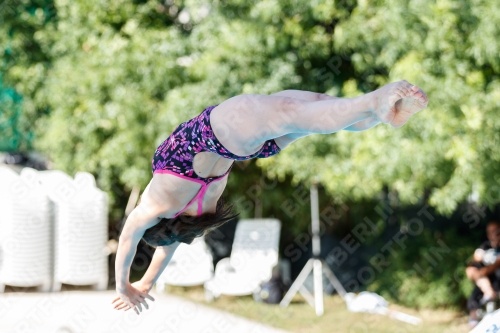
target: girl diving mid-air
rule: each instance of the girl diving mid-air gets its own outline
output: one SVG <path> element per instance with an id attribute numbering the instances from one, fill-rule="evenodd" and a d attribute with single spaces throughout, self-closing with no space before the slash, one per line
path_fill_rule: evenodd
<path id="1" fill-rule="evenodd" d="M 128 217 L 120 235 L 115 264 L 117 297 L 112 302 L 115 309 L 133 309 L 138 315 L 143 306 L 148 309 L 146 299 L 155 300 L 148 293 L 167 265 L 179 243 L 191 243 L 195 237 L 201 236 L 235 217 L 232 213 L 232 206 L 225 206 L 222 196 L 234 160 L 246 160 L 254 158 L 266 158 L 277 154 L 299 138 L 312 134 L 330 134 L 341 130 L 362 131 L 381 123 L 399 127 L 406 123 L 411 116 L 426 107 L 428 102 L 426 94 L 416 86 L 404 80 L 388 84 L 372 92 L 353 98 L 338 98 L 323 94 L 298 90 L 285 90 L 270 95 L 244 94 L 232 97 L 219 104 L 207 107 L 197 116 L 179 125 L 167 139 L 157 148 L 152 161 L 153 176 L 141 197 L 141 201 Z M 129 271 L 138 244 L 141 239 L 156 248 L 150 265 L 140 281 L 129 283 Z"/>

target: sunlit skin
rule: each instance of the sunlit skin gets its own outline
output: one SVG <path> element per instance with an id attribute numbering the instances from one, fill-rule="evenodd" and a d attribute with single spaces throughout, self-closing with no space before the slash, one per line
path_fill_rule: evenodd
<path id="1" fill-rule="evenodd" d="M 257 152 L 266 140 L 274 139 L 276 143 L 282 150 L 298 139 L 313 134 L 330 134 L 341 130 L 352 131 L 364 131 L 380 123 L 389 124 L 394 127 L 399 127 L 405 124 L 410 117 L 427 106 L 428 98 L 420 88 L 404 80 L 388 84 L 370 93 L 354 98 L 340 98 L 313 92 L 297 90 L 285 90 L 269 95 L 249 94 L 235 96 L 224 101 L 213 109 L 210 120 L 214 134 L 227 149 L 236 155 L 245 156 Z M 155 225 L 163 218 L 171 218 L 184 207 L 197 193 L 202 185 L 172 175 L 155 173 L 141 197 L 140 203 L 129 216 L 121 233 L 116 258 L 116 289 L 119 296 L 112 301 L 114 309 L 127 311 L 132 308 L 138 315 L 142 310 L 142 305 L 147 309 L 146 299 L 154 300 L 148 293 L 168 263 L 179 243 L 157 247 L 151 263 L 142 280 L 129 284 L 129 270 L 137 245 L 145 230 Z M 214 177 L 224 174 L 234 161 L 210 152 L 201 152 L 194 157 L 193 168 L 200 177 Z M 217 202 L 224 190 L 227 183 L 227 176 L 221 180 L 210 184 L 203 200 L 202 213 L 215 211 Z M 183 214 L 196 216 L 198 211 L 194 201 Z"/>

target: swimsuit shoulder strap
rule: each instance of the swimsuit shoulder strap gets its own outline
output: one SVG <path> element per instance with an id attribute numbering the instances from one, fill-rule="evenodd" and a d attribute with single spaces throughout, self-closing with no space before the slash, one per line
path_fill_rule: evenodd
<path id="1" fill-rule="evenodd" d="M 185 211 L 195 200 L 198 200 L 198 207 L 197 216 L 201 215 L 202 211 L 202 208 L 203 198 L 208 186 L 206 185 L 208 184 L 201 184 L 202 187 L 201 187 L 196 195 L 189 202 L 184 208 L 173 216 L 174 219 L 176 217 Z"/>
<path id="2" fill-rule="evenodd" d="M 207 183 L 203 183 L 199 182 L 201 186 L 201 187 L 198 192 L 189 202 L 182 210 L 175 214 L 172 218 L 176 217 L 186 210 L 188 206 L 192 204 L 195 200 L 198 200 L 198 209 L 197 214 L 199 217 L 202 213 L 202 210 L 203 198 L 208 188 L 209 184 L 215 181 L 218 181 L 222 179 L 231 171 L 233 164 L 232 164 L 228 170 L 222 175 L 216 178 L 212 179 Z"/>

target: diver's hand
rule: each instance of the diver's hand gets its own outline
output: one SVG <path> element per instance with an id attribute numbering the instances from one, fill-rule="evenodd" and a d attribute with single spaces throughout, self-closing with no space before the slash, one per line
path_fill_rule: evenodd
<path id="1" fill-rule="evenodd" d="M 112 301 L 116 310 L 124 309 L 126 311 L 132 308 L 139 316 L 139 312 L 142 312 L 142 304 L 146 309 L 150 309 L 146 301 L 146 297 L 154 302 L 154 298 L 148 294 L 151 288 L 143 284 L 141 280 L 131 283 L 127 283 L 124 288 L 120 289 L 116 289 L 119 296 Z"/>

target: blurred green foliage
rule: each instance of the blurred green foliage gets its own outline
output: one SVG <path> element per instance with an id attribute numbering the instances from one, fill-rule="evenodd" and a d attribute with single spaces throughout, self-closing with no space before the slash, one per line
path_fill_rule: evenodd
<path id="1" fill-rule="evenodd" d="M 348 18 L 334 11 L 327 16 L 339 19 L 332 36 L 334 50 L 337 57 L 335 65 L 350 61 L 355 70 L 353 77 L 343 83 L 342 92 L 343 96 L 352 96 L 369 91 L 388 82 L 405 79 L 422 87 L 429 96 L 429 107 L 398 130 L 382 125 L 362 133 L 341 132 L 334 136 L 324 137 L 317 136 L 297 143 L 295 147 L 280 155 L 276 161 L 258 161 L 263 165 L 268 163 L 271 173 L 279 175 L 291 171 L 299 181 L 317 175 L 335 196 L 370 197 L 379 192 L 384 184 L 396 191 L 403 202 L 415 203 L 424 196 L 425 189 L 431 189 L 429 201 L 442 213 L 451 213 L 473 188 L 479 192 L 481 202 L 492 205 L 499 201 L 499 152 L 500 118 L 496 113 L 500 104 L 500 60 L 498 56 L 499 42 L 495 37 L 500 34 L 500 16 L 495 1 L 382 1 L 375 2 L 358 1 Z M 309 159 L 316 161 L 307 168 Z M 298 158 L 311 155 L 310 159 Z"/>
<path id="2" fill-rule="evenodd" d="M 450 215 L 474 189 L 479 195 L 479 203 L 492 207 L 499 202 L 500 118 L 495 114 L 500 104 L 499 58 L 500 13 L 494 0 L 395 1 L 335 0 L 249 0 L 133 0 L 5 0 L 0 3 L 0 52 L 3 83 L 23 96 L 22 113 L 16 123 L 16 130 L 27 137 L 30 132 L 36 132 L 35 147 L 53 160 L 53 167 L 72 174 L 83 169 L 96 175 L 100 187 L 110 192 L 113 220 L 122 216 L 124 199 L 134 185 L 144 188 L 151 177 L 151 159 L 155 149 L 178 124 L 198 114 L 206 107 L 242 93 L 270 94 L 284 89 L 299 89 L 350 97 L 371 91 L 388 82 L 405 79 L 422 87 L 429 94 L 430 105 L 399 130 L 383 124 L 362 133 L 340 132 L 334 135 L 312 135 L 298 141 L 273 158 L 238 163 L 228 180 L 227 192 L 244 217 L 254 216 L 254 195 L 262 199 L 264 216 L 278 216 L 284 223 L 285 239 L 308 229 L 309 204 L 301 204 L 293 214 L 286 213 L 282 206 L 284 201 L 297 195 L 297 185 L 318 181 L 323 184 L 322 205 L 349 203 L 352 210 L 371 211 L 383 189 L 397 195 L 402 205 L 414 205 L 429 201 L 439 213 Z M 2 104 L 0 119 L 13 112 L 14 106 Z M 343 213 L 334 228 L 341 229 L 350 218 Z M 415 246 L 414 256 L 430 239 L 423 237 Z M 419 306 L 447 304 L 440 302 L 407 302 Z M 420 293 L 416 281 L 408 293 Z M 263 181 L 275 184 L 269 187 L 260 185 Z M 22 143 L 17 148 L 26 149 L 30 145 Z M 9 132 L 2 129 L 1 136 L 10 136 Z M 260 187 L 253 195 L 252 186 Z"/>
<path id="3" fill-rule="evenodd" d="M 17 150 L 25 144 L 29 144 L 23 148 L 29 148 L 30 138 L 26 138 L 23 134 L 27 134 L 19 131 L 19 119 L 21 115 L 21 107 L 22 97 L 11 88 L 7 88 L 3 87 L 1 77 L 0 75 L 0 151 L 13 151 Z"/>
<path id="4" fill-rule="evenodd" d="M 471 260 L 472 254 L 479 245 L 483 229 L 461 232 L 455 228 L 446 227 L 447 223 L 437 227 L 428 222 L 426 226 L 418 236 L 406 235 L 408 239 L 403 241 L 404 250 L 395 242 L 390 245 L 394 251 L 393 255 L 388 251 L 383 252 L 388 264 L 387 268 L 379 272 L 373 282 L 366 287 L 372 291 L 376 292 L 391 301 L 399 304 L 422 309 L 426 308 L 451 307 L 456 308 L 460 307 L 465 308 L 465 301 L 472 292 L 474 284 L 468 280 L 465 274 L 466 265 Z M 407 222 L 408 218 L 400 216 L 399 221 Z"/>

